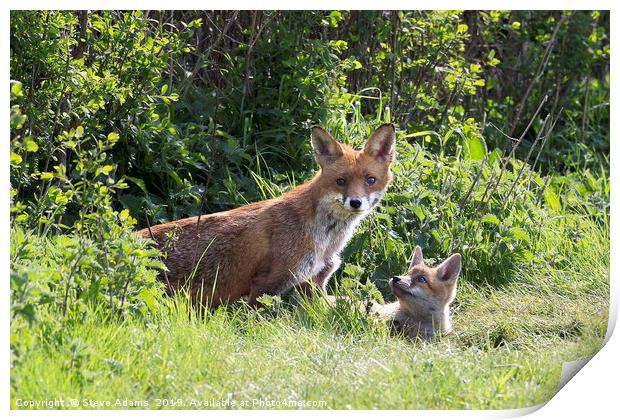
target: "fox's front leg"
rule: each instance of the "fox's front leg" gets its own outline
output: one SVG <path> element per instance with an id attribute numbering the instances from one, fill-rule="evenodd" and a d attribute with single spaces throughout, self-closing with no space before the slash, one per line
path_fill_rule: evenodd
<path id="1" fill-rule="evenodd" d="M 265 266 L 257 272 L 255 276 L 251 281 L 251 285 L 247 303 L 252 306 L 257 306 L 257 298 L 263 295 L 278 295 L 283 293 L 288 290 L 307 276 L 310 262 L 285 263 L 277 260 L 273 265 Z M 296 267 L 292 271 L 290 267 Z"/>
<path id="2" fill-rule="evenodd" d="M 301 293 L 307 296 L 309 293 L 312 287 L 317 287 L 324 295 L 327 293 L 326 286 L 333 273 L 338 269 L 341 263 L 340 257 L 336 254 L 335 254 L 325 259 L 323 268 L 315 275 L 311 278 L 295 287 Z"/>
<path id="3" fill-rule="evenodd" d="M 335 271 L 340 267 L 341 263 L 341 259 L 336 253 L 325 260 L 325 264 L 322 270 L 311 279 L 322 292 L 326 292 L 326 286 L 329 280 Z"/>
<path id="4" fill-rule="evenodd" d="M 285 290 L 282 284 L 287 282 L 279 276 L 269 275 L 272 273 L 266 273 L 264 274 L 259 274 L 252 279 L 251 289 L 246 302 L 252 307 L 256 307 L 258 303 L 257 298 L 264 295 L 276 295 Z"/>

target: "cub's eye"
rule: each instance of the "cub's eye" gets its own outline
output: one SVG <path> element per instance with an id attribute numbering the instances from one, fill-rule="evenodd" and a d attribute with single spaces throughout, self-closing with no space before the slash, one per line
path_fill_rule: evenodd
<path id="1" fill-rule="evenodd" d="M 376 178 L 371 176 L 368 176 L 366 179 L 366 181 L 367 185 L 371 186 L 372 185 L 376 182 Z"/>
<path id="2" fill-rule="evenodd" d="M 420 283 L 427 283 L 427 281 L 425 277 L 424 276 L 420 276 L 419 278 L 418 276 L 417 282 Z"/>
<path id="3" fill-rule="evenodd" d="M 337 178 L 336 181 L 337 185 L 341 186 L 345 185 L 346 181 L 344 178 Z"/>

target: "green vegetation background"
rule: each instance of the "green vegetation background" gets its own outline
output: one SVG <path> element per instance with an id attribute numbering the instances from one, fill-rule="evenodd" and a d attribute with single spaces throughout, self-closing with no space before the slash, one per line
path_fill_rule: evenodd
<path id="1" fill-rule="evenodd" d="M 310 11 L 215 12 L 13 11 L 11 23 L 11 400 L 60 398 L 100 399 L 180 399 L 182 403 L 217 398 L 327 401 L 323 408 L 514 408 L 541 403 L 553 395 L 563 361 L 594 354 L 605 334 L 609 294 L 609 12 L 453 11 L 408 12 Z M 308 141 L 310 125 L 321 124 L 344 142 L 359 147 L 378 124 L 390 120 L 398 126 L 395 179 L 381 206 L 364 221 L 345 250 L 343 267 L 331 282 L 333 290 L 356 300 L 392 298 L 384 280 L 404 270 L 415 244 L 420 244 L 431 261 L 459 251 L 465 260 L 454 310 L 455 334 L 424 345 L 389 336 L 385 327 L 349 306 L 329 308 L 319 299 L 305 301 L 292 296 L 265 300 L 265 307 L 255 312 L 239 304 L 202 314 L 182 297 L 165 298 L 155 272 L 162 267 L 161 256 L 130 232 L 140 227 L 201 213 L 211 213 L 277 195 L 308 178 L 316 169 Z"/>

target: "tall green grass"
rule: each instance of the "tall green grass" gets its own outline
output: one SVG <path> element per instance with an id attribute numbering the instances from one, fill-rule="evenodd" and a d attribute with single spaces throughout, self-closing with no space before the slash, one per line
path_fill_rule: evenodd
<path id="1" fill-rule="evenodd" d="M 14 408 L 19 400 L 78 399 L 82 408 L 94 401 L 147 400 L 152 408 L 197 408 L 200 401 L 225 400 L 248 401 L 248 408 L 263 408 L 267 401 L 319 401 L 322 406 L 305 408 L 358 409 L 369 408 L 402 409 L 515 408 L 539 404 L 551 398 L 557 385 L 562 362 L 591 355 L 599 349 L 606 329 L 608 262 L 606 229 L 594 226 L 580 239 L 588 254 L 568 243 L 565 256 L 579 263 L 567 270 L 552 263 L 520 267 L 518 280 L 499 288 L 481 284 L 466 271 L 461 278 L 456 302 L 453 307 L 455 334 L 424 344 L 389 335 L 387 328 L 349 306 L 331 308 L 318 298 L 305 300 L 293 294 L 274 300 L 256 312 L 240 303 L 202 314 L 189 304 L 186 295 L 160 299 L 148 316 L 109 320 L 95 310 L 79 321 L 59 321 L 57 312 L 42 310 L 37 323 L 29 326 L 21 316 L 12 323 L 13 344 L 20 344 L 12 366 L 11 399 Z M 551 225 L 544 230 L 555 235 L 558 247 L 563 245 L 566 232 Z M 335 283 L 347 283 L 347 273 L 338 274 Z M 356 296 L 347 289 L 338 291 Z"/>

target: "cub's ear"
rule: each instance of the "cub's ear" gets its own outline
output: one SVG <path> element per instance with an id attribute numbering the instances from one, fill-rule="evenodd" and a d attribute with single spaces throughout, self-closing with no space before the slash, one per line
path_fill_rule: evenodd
<path id="1" fill-rule="evenodd" d="M 393 124 L 383 124 L 373 133 L 367 141 L 364 147 L 364 153 L 368 154 L 382 162 L 392 162 L 395 157 L 395 128 Z"/>
<path id="2" fill-rule="evenodd" d="M 437 268 L 437 273 L 439 280 L 450 283 L 454 283 L 457 279 L 460 273 L 461 269 L 461 255 L 457 253 L 452 255 L 440 264 Z"/>
<path id="3" fill-rule="evenodd" d="M 424 263 L 423 258 L 422 249 L 420 246 L 416 246 L 414 253 L 409 266 L 409 272 L 414 266 L 419 265 Z"/>
<path id="4" fill-rule="evenodd" d="M 343 154 L 340 144 L 324 129 L 318 126 L 313 126 L 311 130 L 311 143 L 315 154 L 315 158 L 321 167 L 331 163 L 337 158 Z"/>

